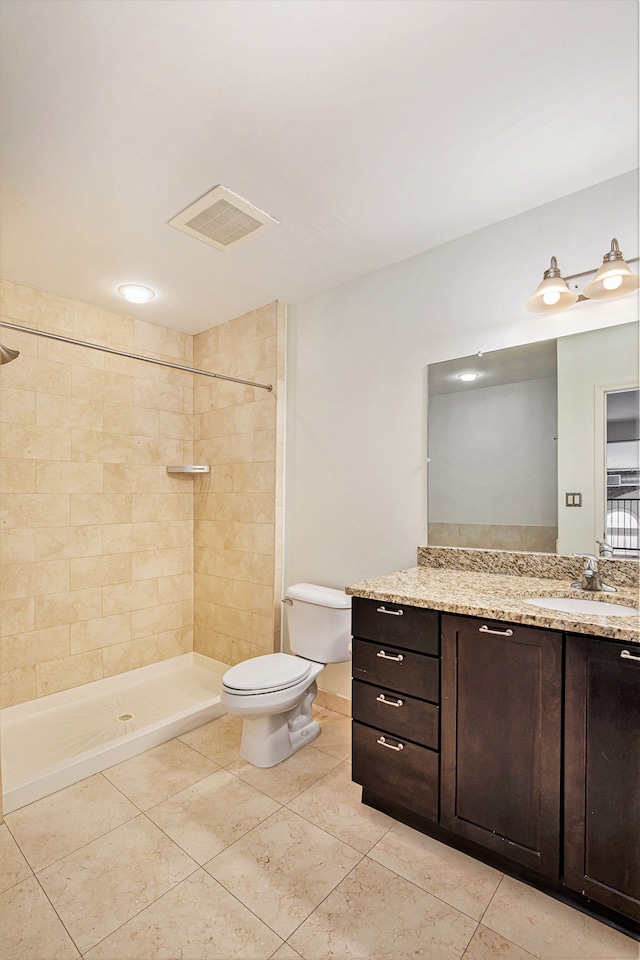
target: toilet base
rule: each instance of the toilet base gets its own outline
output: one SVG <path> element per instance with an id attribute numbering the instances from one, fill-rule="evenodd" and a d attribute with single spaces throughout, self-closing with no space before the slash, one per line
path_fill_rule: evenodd
<path id="1" fill-rule="evenodd" d="M 253 765 L 264 768 L 269 768 L 285 760 L 299 749 L 311 742 L 321 733 L 320 724 L 312 718 L 312 704 L 317 694 L 317 686 L 315 681 L 306 692 L 301 702 L 291 712 L 254 717 L 245 717 L 243 721 L 240 757 Z"/>

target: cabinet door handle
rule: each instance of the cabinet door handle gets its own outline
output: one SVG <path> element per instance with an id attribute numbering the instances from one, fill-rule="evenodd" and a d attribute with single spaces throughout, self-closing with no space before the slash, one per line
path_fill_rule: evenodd
<path id="1" fill-rule="evenodd" d="M 404 610 L 400 609 L 396 611 L 387 610 L 384 605 L 377 608 L 377 612 L 390 615 L 399 616 L 403 616 L 403 611 Z"/>
<path id="2" fill-rule="evenodd" d="M 402 750 L 404 745 L 400 741 L 395 745 L 387 742 L 384 736 L 381 736 L 376 742 L 380 745 L 398 752 Z"/>
<path id="3" fill-rule="evenodd" d="M 479 628 L 479 632 L 487 633 L 502 636 L 506 636 L 508 637 L 513 635 L 513 630 L 509 628 L 505 630 L 497 630 L 489 628 L 487 625 L 483 625 Z"/>
<path id="4" fill-rule="evenodd" d="M 397 662 L 402 662 L 404 658 L 402 654 L 395 656 L 390 655 L 386 654 L 384 650 L 380 650 L 376 655 L 379 659 L 380 658 Z"/>
<path id="5" fill-rule="evenodd" d="M 381 693 L 376 699 L 380 703 L 394 707 L 403 707 L 403 699 L 390 700 L 386 699 L 384 694 Z"/>
<path id="6" fill-rule="evenodd" d="M 638 661 L 640 661 L 640 656 L 633 655 L 629 650 L 624 650 L 620 652 L 620 657 L 624 659 L 628 659 Z"/>

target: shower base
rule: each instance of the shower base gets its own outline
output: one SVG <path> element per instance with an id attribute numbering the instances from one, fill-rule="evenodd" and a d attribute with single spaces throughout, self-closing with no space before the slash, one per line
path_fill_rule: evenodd
<path id="1" fill-rule="evenodd" d="M 220 699 L 222 677 L 228 665 L 196 653 L 187 654 L 1 710 L 0 725 L 4 814 L 8 813 L 192 729 L 226 713 Z"/>

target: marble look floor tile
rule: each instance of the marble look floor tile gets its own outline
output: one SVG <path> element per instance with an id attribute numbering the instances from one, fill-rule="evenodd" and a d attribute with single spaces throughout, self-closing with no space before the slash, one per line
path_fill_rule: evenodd
<path id="1" fill-rule="evenodd" d="M 324 711 L 314 717 L 320 724 L 321 732 L 314 742 L 315 748 L 343 760 L 351 755 L 351 719 L 331 711 Z"/>
<path id="2" fill-rule="evenodd" d="M 117 930 L 85 955 L 86 960 L 147 960 L 163 958 L 183 958 L 187 960 L 268 960 L 281 943 L 281 939 L 203 870 L 198 870 Z"/>
<path id="3" fill-rule="evenodd" d="M 47 899 L 35 877 L 31 877 L 14 886 L 0 895 L 0 949 L 3 960 L 68 960 L 75 960 L 81 956 L 56 913 Z"/>
<path id="4" fill-rule="evenodd" d="M 305 746 L 286 760 L 270 768 L 259 768 L 241 759 L 229 765 L 227 769 L 234 774 L 280 803 L 287 803 L 340 763 L 339 759 L 317 750 L 310 746 Z"/>
<path id="5" fill-rule="evenodd" d="M 637 960 L 640 955 L 640 945 L 629 937 L 519 881 L 504 876 L 482 920 L 484 925 L 543 960 L 608 960 L 613 957 L 622 960 Z"/>
<path id="6" fill-rule="evenodd" d="M 82 953 L 87 951 L 194 871 L 197 865 L 142 814 L 42 871 L 37 875 L 44 890 Z"/>
<path id="7" fill-rule="evenodd" d="M 375 960 L 384 956 L 392 956 L 394 960 L 460 960 L 476 928 L 476 922 L 380 865 L 364 858 L 349 875 L 320 905 L 289 939 L 290 944 L 307 960 Z"/>
<path id="8" fill-rule="evenodd" d="M 463 960 L 538 960 L 535 956 L 522 948 L 510 942 L 500 935 L 482 925 L 479 925 L 464 955 Z"/>
<path id="9" fill-rule="evenodd" d="M 329 833 L 363 853 L 367 853 L 395 822 L 392 818 L 361 803 L 362 788 L 351 781 L 351 769 L 349 764 L 341 763 L 288 803 L 287 807 Z"/>
<path id="10" fill-rule="evenodd" d="M 481 862 L 397 822 L 369 853 L 369 857 L 474 919 L 480 920 L 500 882 L 502 874 Z"/>
<path id="11" fill-rule="evenodd" d="M 35 873 L 105 833 L 138 815 L 139 810 L 99 773 L 15 811 L 6 816 L 6 821 Z"/>
<path id="12" fill-rule="evenodd" d="M 283 808 L 205 865 L 206 870 L 285 940 L 293 931 L 347 874 L 362 857 L 359 853 L 290 811 Z"/>
<path id="13" fill-rule="evenodd" d="M 205 863 L 280 808 L 278 803 L 225 770 L 221 769 L 147 811 L 147 816 L 199 864 Z"/>
<path id="14" fill-rule="evenodd" d="M 104 771 L 104 776 L 142 810 L 146 810 L 218 770 L 219 766 L 179 740 L 173 739 Z"/>
<path id="15" fill-rule="evenodd" d="M 0 893 L 32 875 L 32 871 L 11 834 L 6 824 L 0 824 Z"/>
<path id="16" fill-rule="evenodd" d="M 271 960 L 300 960 L 300 956 L 289 944 L 285 943 L 272 956 Z"/>
<path id="17" fill-rule="evenodd" d="M 242 720 L 226 714 L 212 721 L 181 735 L 179 739 L 186 744 L 221 766 L 225 766 L 239 758 L 239 751 L 242 729 Z"/>

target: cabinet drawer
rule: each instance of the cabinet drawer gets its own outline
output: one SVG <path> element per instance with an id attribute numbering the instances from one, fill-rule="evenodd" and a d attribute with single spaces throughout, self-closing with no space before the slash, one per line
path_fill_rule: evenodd
<path id="1" fill-rule="evenodd" d="M 353 643 L 353 678 L 416 697 L 435 702 L 439 702 L 439 659 L 381 644 L 377 644 L 354 638 Z"/>
<path id="2" fill-rule="evenodd" d="M 374 793 L 433 820 L 438 819 L 439 771 L 439 755 L 435 752 L 402 739 L 395 738 L 378 730 L 353 722 L 352 779 Z"/>
<path id="3" fill-rule="evenodd" d="M 427 703 L 414 698 L 354 680 L 352 706 L 354 720 L 388 731 L 400 737 L 404 737 L 430 748 L 437 750 L 439 745 L 439 707 L 432 703 Z"/>
<path id="4" fill-rule="evenodd" d="M 372 600 L 354 597 L 352 603 L 352 633 L 356 637 L 398 646 L 411 650 L 435 656 L 439 655 L 439 612 L 401 604 Z"/>

